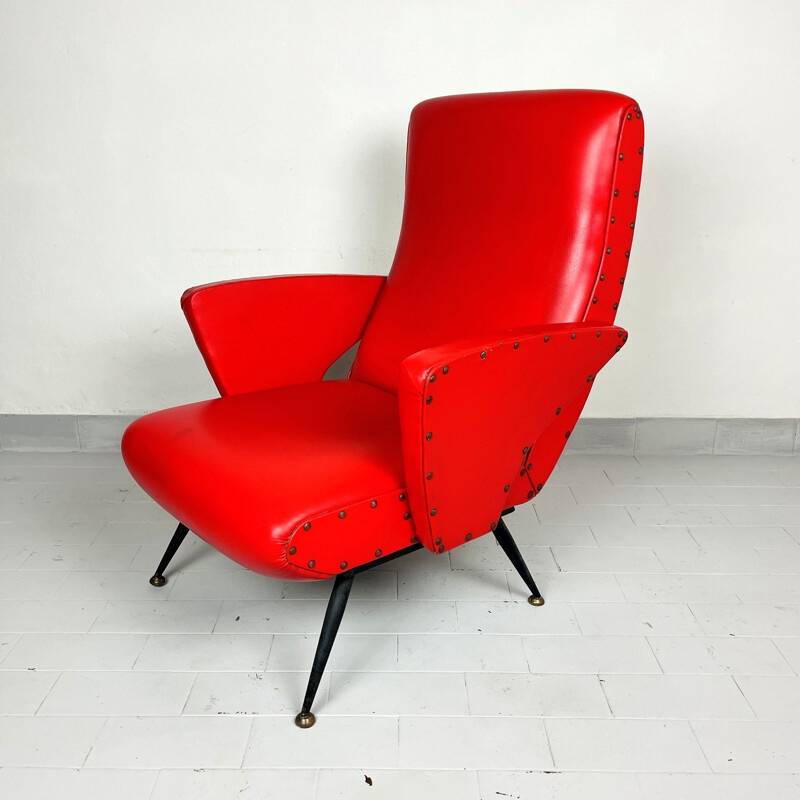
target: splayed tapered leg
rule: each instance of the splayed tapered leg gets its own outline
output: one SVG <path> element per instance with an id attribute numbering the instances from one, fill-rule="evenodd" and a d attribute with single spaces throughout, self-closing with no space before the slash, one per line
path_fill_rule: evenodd
<path id="1" fill-rule="evenodd" d="M 189 530 L 183 523 L 179 523 L 176 530 L 171 539 L 154 575 L 149 579 L 149 583 L 155 587 L 161 587 L 165 585 L 167 581 L 163 574 L 172 559 L 185 538 Z"/>
<path id="2" fill-rule="evenodd" d="M 307 728 L 313 726 L 316 720 L 311 708 L 323 674 L 346 607 L 355 574 L 354 572 L 346 572 L 337 576 L 335 580 L 326 611 L 320 636 L 315 654 L 311 672 L 305 696 L 300 713 L 295 717 L 295 722 L 298 727 Z"/>
<path id="3" fill-rule="evenodd" d="M 544 604 L 544 600 L 512 536 L 501 517 L 494 532 L 498 542 L 521 577 L 531 592 L 528 602 L 533 605 L 540 606 Z"/>

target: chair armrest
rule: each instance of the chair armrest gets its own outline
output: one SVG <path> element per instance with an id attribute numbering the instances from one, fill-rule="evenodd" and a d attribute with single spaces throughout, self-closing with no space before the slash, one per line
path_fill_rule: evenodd
<path id="1" fill-rule="evenodd" d="M 338 275 L 305 275 L 247 279 L 209 284 L 189 289 L 182 296 L 181 305 L 200 351 L 219 391 L 224 396 L 319 380 L 331 364 L 357 342 L 386 279 L 382 276 Z"/>
<path id="2" fill-rule="evenodd" d="M 583 323 L 547 325 L 507 331 L 429 348 L 407 358 L 402 364 L 399 391 L 402 444 L 409 501 L 417 535 L 429 550 L 442 552 L 493 530 L 503 509 L 509 506 L 508 493 L 515 476 L 526 475 L 528 453 L 538 438 L 587 386 L 602 367 L 626 341 L 628 335 L 620 327 Z"/>

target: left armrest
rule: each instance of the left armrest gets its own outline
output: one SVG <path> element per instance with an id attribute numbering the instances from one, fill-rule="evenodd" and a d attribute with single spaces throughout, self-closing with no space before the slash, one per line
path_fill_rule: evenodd
<path id="1" fill-rule="evenodd" d="M 403 362 L 399 390 L 402 443 L 409 500 L 417 536 L 431 551 L 442 552 L 493 530 L 502 510 L 509 505 L 507 495 L 515 476 L 526 474 L 528 453 L 538 438 L 593 380 L 594 376 L 628 338 L 623 328 L 577 322 L 518 329 L 433 347 L 412 355 Z"/>
<path id="2" fill-rule="evenodd" d="M 386 279 L 382 276 L 340 275 L 303 275 L 236 280 L 200 286 L 187 290 L 181 298 L 181 305 L 197 344 L 219 391 L 223 396 L 319 380 L 331 364 L 357 342 Z"/>

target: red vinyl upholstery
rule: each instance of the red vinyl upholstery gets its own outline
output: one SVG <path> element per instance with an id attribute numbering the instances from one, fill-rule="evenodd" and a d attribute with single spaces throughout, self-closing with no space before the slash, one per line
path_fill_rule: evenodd
<path id="1" fill-rule="evenodd" d="M 541 488 L 559 458 L 598 372 L 628 337 L 613 324 L 624 282 L 634 228 L 643 153 L 643 121 L 638 105 L 628 97 L 608 92 L 574 90 L 455 96 L 425 101 L 413 110 L 409 128 L 405 207 L 397 253 L 389 276 L 305 276 L 235 281 L 188 290 L 181 303 L 222 397 L 148 415 L 131 424 L 123 440 L 123 456 L 136 481 L 158 502 L 200 536 L 248 568 L 276 577 L 318 579 L 346 571 L 419 542 L 438 553 L 488 533 L 504 508 L 530 500 Z M 351 376 L 347 381 L 321 381 L 326 368 L 361 337 Z"/>

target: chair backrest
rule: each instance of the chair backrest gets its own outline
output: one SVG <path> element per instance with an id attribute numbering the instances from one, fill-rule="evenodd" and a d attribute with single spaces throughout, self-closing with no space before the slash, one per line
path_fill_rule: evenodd
<path id="1" fill-rule="evenodd" d="M 591 320 L 613 322 L 627 267 L 641 173 L 644 122 L 633 99 L 606 91 L 560 90 L 480 94 L 437 98 L 420 103 L 412 112 L 408 137 L 405 203 L 400 237 L 393 267 L 364 333 L 351 376 L 395 392 L 403 359 L 421 349 L 472 335 L 537 324 Z"/>

